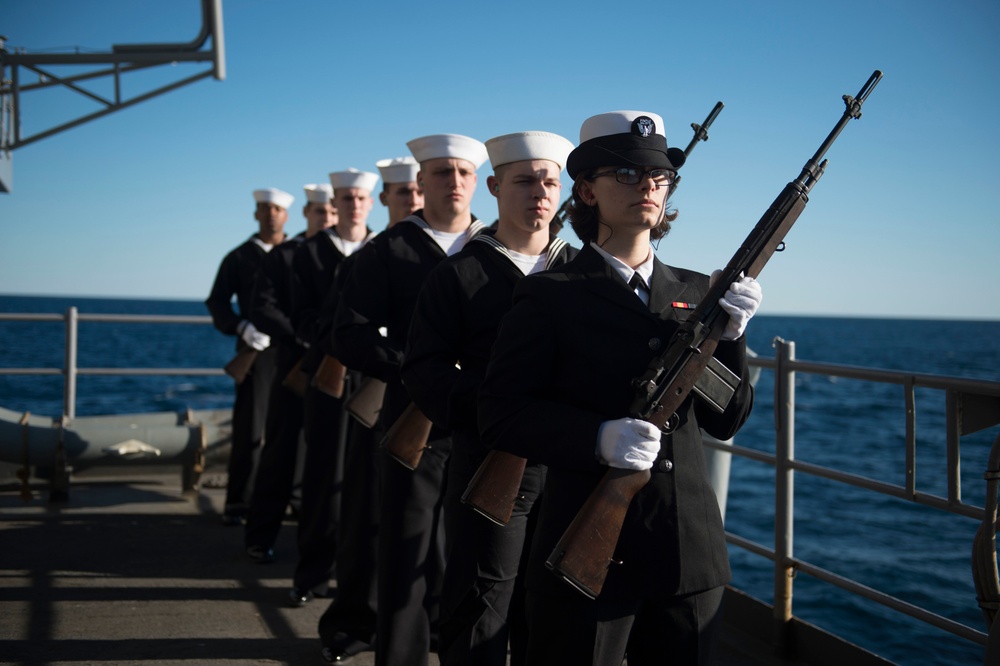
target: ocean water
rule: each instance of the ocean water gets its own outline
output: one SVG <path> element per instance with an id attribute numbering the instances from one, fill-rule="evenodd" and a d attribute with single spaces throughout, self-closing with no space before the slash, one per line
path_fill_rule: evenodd
<path id="1" fill-rule="evenodd" d="M 986 624 L 976 603 L 970 560 L 977 521 L 799 473 L 795 481 L 795 556 L 985 632 Z M 1000 381 L 1000 322 L 760 316 L 755 318 L 747 332 L 749 344 L 761 357 L 773 357 L 772 341 L 777 337 L 794 342 L 797 360 Z M 796 459 L 850 471 L 902 486 L 905 426 L 902 387 L 796 373 Z M 978 645 L 848 594 L 802 573 L 794 581 L 793 611 L 797 616 L 852 640 L 886 658 L 903 665 L 983 664 L 983 650 Z M 234 342 L 207 325 L 80 323 L 78 363 L 80 367 L 222 367 L 234 353 Z M 224 408 L 232 405 L 232 383 L 228 377 L 80 377 L 76 415 Z M 726 513 L 727 530 L 772 548 L 774 521 L 774 467 L 734 457 Z M 194 301 L 58 298 L 0 296 L 0 312 L 63 313 L 72 304 L 82 313 L 206 315 L 204 304 Z M 0 322 L 0 367 L 63 367 L 65 331 L 61 322 Z M 921 491 L 946 496 L 943 401 L 938 391 L 917 391 L 917 487 Z M 54 417 L 62 412 L 62 377 L 0 375 L 0 407 Z M 983 478 L 991 446 L 1000 431 L 997 426 L 961 439 L 962 495 L 965 502 L 982 507 L 987 487 Z M 758 380 L 755 411 L 736 439 L 739 445 L 773 452 L 773 374 L 765 369 Z M 773 562 L 731 546 L 734 585 L 770 603 L 773 599 Z"/>
<path id="2" fill-rule="evenodd" d="M 222 335 L 209 324 L 166 324 L 79 322 L 77 366 L 81 368 L 141 367 L 146 368 L 222 368 L 235 352 L 234 338 Z M 231 407 L 233 398 L 232 380 L 226 376 L 81 376 L 77 378 L 76 416 L 83 416 Z M 208 316 L 204 303 L 192 301 L 0 296 L 0 312 L 64 314 L 69 306 L 75 306 L 79 314 L 103 314 Z M 0 367 L 30 367 L 63 368 L 65 356 L 65 324 L 61 322 L 20 322 L 0 321 L 3 349 L 0 353 Z M 63 411 L 63 381 L 61 376 L 0 375 L 0 406 L 17 411 L 28 411 L 36 415 L 57 417 Z"/>

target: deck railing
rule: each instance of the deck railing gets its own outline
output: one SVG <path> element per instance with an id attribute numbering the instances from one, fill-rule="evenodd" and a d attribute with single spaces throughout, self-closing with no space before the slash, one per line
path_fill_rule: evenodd
<path id="1" fill-rule="evenodd" d="M 70 306 L 64 315 L 56 314 L 42 314 L 0 313 L 0 321 L 65 321 L 65 359 L 63 368 L 0 368 L 0 374 L 35 375 L 64 375 L 63 416 L 69 419 L 75 418 L 77 377 L 81 375 L 117 375 L 205 376 L 225 374 L 223 368 L 167 368 L 161 367 L 139 368 L 121 368 L 79 367 L 77 362 L 78 326 L 81 322 L 179 324 L 212 325 L 212 318 L 207 316 L 162 315 L 80 314 L 75 306 Z"/>
<path id="2" fill-rule="evenodd" d="M 986 498 L 990 511 L 963 501 L 961 489 L 960 437 L 1000 423 L 1000 382 L 955 378 L 795 360 L 794 343 L 775 338 L 775 358 L 751 358 L 750 366 L 774 372 L 775 453 L 706 439 L 706 445 L 718 451 L 772 465 L 775 469 L 775 511 L 773 547 L 764 545 L 727 531 L 728 543 L 774 561 L 774 602 L 775 642 L 780 646 L 785 628 L 793 615 L 793 576 L 797 571 L 984 646 L 988 634 L 880 591 L 796 557 L 793 548 L 794 520 L 794 482 L 796 473 L 809 474 L 978 520 L 991 538 L 995 533 L 997 497 Z M 904 483 L 899 485 L 795 459 L 795 373 L 804 373 L 899 385 L 904 388 L 903 408 L 906 414 Z M 211 325 L 209 316 L 78 314 L 76 307 L 69 307 L 65 315 L 0 313 L 0 321 L 65 321 L 66 333 L 65 365 L 61 368 L 0 368 L 0 374 L 64 375 L 64 414 L 71 419 L 75 415 L 76 379 L 79 375 L 223 375 L 221 368 L 82 368 L 77 366 L 77 329 L 80 322 L 151 323 Z M 947 496 L 920 491 L 916 485 L 916 388 L 939 390 L 945 393 L 946 419 Z M 996 437 L 991 458 L 1000 460 L 1000 436 Z M 1000 607 L 1000 589 L 995 599 L 980 601 Z M 988 589 L 995 590 L 996 580 L 986 581 Z M 995 554 L 990 569 L 996 571 Z"/>
<path id="3" fill-rule="evenodd" d="M 1000 423 L 1000 382 L 996 382 L 908 373 L 834 364 L 797 361 L 794 354 L 794 343 L 775 338 L 775 358 L 753 358 L 750 365 L 774 371 L 775 453 L 724 443 L 706 441 L 706 445 L 715 449 L 771 465 L 775 467 L 775 501 L 774 546 L 766 546 L 727 531 L 728 543 L 774 561 L 774 643 L 780 647 L 784 641 L 783 633 L 793 614 L 792 606 L 794 574 L 800 572 L 981 645 L 986 645 L 988 635 L 982 631 L 942 616 L 796 557 L 793 548 L 794 520 L 794 485 L 796 472 L 824 478 L 981 521 L 989 536 L 995 535 L 996 497 L 989 516 L 984 508 L 963 502 L 960 479 L 960 437 Z M 904 388 L 903 408 L 906 416 L 904 485 L 899 485 L 795 459 L 795 378 L 796 372 L 900 385 Z M 947 497 L 925 492 L 916 488 L 916 391 L 917 387 L 945 391 Z M 986 587 L 998 594 L 995 580 L 985 582 Z M 982 599 L 984 609 L 1000 599 Z M 994 452 L 1000 451 L 999 435 L 993 445 Z M 992 571 L 996 568 L 994 551 Z"/>

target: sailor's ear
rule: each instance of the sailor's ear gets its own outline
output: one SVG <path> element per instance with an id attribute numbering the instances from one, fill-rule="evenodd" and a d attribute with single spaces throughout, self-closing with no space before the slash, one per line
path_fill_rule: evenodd
<path id="1" fill-rule="evenodd" d="M 585 179 L 580 179 L 573 187 L 573 196 L 583 203 L 589 206 L 595 205 L 596 201 L 591 181 Z"/>

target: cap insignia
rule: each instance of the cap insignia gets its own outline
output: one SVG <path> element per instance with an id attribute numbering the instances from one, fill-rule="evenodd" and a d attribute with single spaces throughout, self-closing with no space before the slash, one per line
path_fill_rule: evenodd
<path id="1" fill-rule="evenodd" d="M 656 127 L 654 122 L 649 116 L 638 116 L 632 123 L 631 128 L 631 132 L 644 138 L 651 136 L 655 131 Z"/>

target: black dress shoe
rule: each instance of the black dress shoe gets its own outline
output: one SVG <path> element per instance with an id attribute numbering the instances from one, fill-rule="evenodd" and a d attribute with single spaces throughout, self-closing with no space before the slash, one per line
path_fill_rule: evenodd
<path id="1" fill-rule="evenodd" d="M 332 644 L 328 647 L 323 647 L 321 654 L 323 660 L 327 663 L 348 663 L 354 656 L 372 648 L 370 643 L 352 638 L 346 634 L 338 633 Z"/>
<path id="2" fill-rule="evenodd" d="M 246 551 L 249 558 L 253 561 L 259 564 L 264 564 L 273 563 L 275 560 L 274 549 L 256 545 L 247 547 Z"/>
<path id="3" fill-rule="evenodd" d="M 301 607 L 305 605 L 314 598 L 314 593 L 309 590 L 302 590 L 294 586 L 289 592 L 288 596 L 289 600 L 289 604 L 293 607 Z"/>

